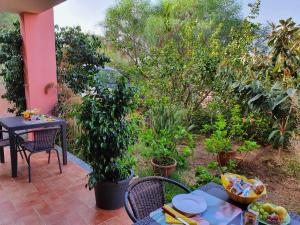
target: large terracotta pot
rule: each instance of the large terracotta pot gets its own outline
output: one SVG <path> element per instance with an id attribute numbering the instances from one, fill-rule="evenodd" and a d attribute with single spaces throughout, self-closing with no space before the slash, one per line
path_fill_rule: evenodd
<path id="1" fill-rule="evenodd" d="M 154 173 L 157 175 L 159 175 L 165 177 L 169 177 L 176 169 L 177 161 L 174 159 L 170 157 L 164 157 L 166 158 L 172 162 L 170 165 L 159 165 L 156 158 L 151 159 L 151 164 L 153 168 Z"/>
<path id="2" fill-rule="evenodd" d="M 112 210 L 120 208 L 124 206 L 124 195 L 129 185 L 130 180 L 132 179 L 134 175 L 133 171 L 131 171 L 131 174 L 127 179 L 121 180 L 115 183 L 113 182 L 101 182 L 99 183 L 94 187 L 96 200 L 96 204 L 98 208 L 109 210 Z"/>
<path id="3" fill-rule="evenodd" d="M 232 151 L 234 150 L 227 152 L 222 151 L 224 152 L 222 152 L 218 153 L 217 158 L 217 160 L 220 166 L 226 166 L 230 160 L 234 159 L 234 158 L 236 155 L 236 151 Z"/>

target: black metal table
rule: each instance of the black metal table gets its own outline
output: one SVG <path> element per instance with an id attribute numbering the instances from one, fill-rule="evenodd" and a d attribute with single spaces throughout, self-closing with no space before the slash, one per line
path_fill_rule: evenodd
<path id="1" fill-rule="evenodd" d="M 237 206 L 244 210 L 248 207 L 247 206 L 238 204 L 230 199 L 228 195 L 222 186 L 212 182 L 201 187 L 200 190 L 204 191 L 209 194 L 214 196 L 225 201 Z M 156 221 L 149 217 L 146 217 L 146 218 L 134 224 L 135 225 L 160 225 Z M 291 222 L 290 225 L 300 225 L 300 215 L 297 215 L 297 213 L 292 213 L 290 212 L 289 214 L 291 218 Z M 241 220 L 240 218 L 236 218 L 229 224 L 232 225 L 241 225 Z"/>
<path id="2" fill-rule="evenodd" d="M 41 128 L 54 127 L 59 126 L 61 129 L 61 138 L 63 158 L 63 164 L 66 165 L 67 163 L 67 153 L 66 130 L 66 122 L 65 120 L 60 118 L 52 117 L 55 120 L 51 121 L 40 120 L 36 121 L 25 121 L 22 116 L 18 116 L 14 117 L 6 117 L 0 118 L 0 129 L 4 128 L 9 132 L 10 147 L 11 163 L 12 177 L 17 177 L 17 170 L 18 166 L 16 142 L 15 137 L 15 132 L 17 131 L 24 130 L 28 130 L 37 128 Z M 4 163 L 4 158 L 3 147 L 2 149 L 1 147 L 0 152 L 1 163 Z M 0 131 L 0 139 L 2 138 L 2 134 Z"/>

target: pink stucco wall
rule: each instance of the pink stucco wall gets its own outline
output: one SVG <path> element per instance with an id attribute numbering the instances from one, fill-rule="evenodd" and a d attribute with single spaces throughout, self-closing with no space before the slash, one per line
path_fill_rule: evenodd
<path id="1" fill-rule="evenodd" d="M 53 9 L 48 10 L 39 14 L 24 13 L 20 14 L 21 32 L 23 39 L 23 45 L 24 65 L 25 63 L 24 72 L 27 108 L 29 109 L 36 108 L 40 108 L 42 113 L 49 113 L 57 101 L 57 85 L 56 68 L 55 45 L 54 22 Z"/>

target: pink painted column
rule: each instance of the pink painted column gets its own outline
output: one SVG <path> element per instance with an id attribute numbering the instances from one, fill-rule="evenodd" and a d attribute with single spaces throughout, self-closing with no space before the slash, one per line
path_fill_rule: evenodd
<path id="1" fill-rule="evenodd" d="M 42 113 L 49 113 L 57 102 L 57 86 L 56 65 L 55 42 L 53 8 L 46 11 L 39 14 L 25 13 L 20 14 L 21 32 L 23 40 L 24 73 L 26 98 L 27 104 L 27 109 L 40 108 Z"/>

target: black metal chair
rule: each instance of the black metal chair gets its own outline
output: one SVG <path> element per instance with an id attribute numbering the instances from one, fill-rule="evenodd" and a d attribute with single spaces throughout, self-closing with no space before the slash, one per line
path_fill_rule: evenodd
<path id="1" fill-rule="evenodd" d="M 3 130 L 0 130 L 1 135 L 0 138 L 1 136 L 0 143 L 0 148 L 4 149 L 2 148 L 9 146 L 9 143 L 8 132 Z M 3 163 L 4 163 L 5 159 L 4 161 L 4 154 L 2 150 L 0 153 L 0 162 Z"/>
<path id="2" fill-rule="evenodd" d="M 60 129 L 55 127 L 56 128 L 47 128 L 29 131 L 22 133 L 17 134 L 20 138 L 20 135 L 28 134 L 32 133 L 33 135 L 33 140 L 31 141 L 26 141 L 22 138 L 17 139 L 19 151 L 23 152 L 25 156 L 28 166 L 28 170 L 29 182 L 31 182 L 31 166 L 30 161 L 32 154 L 42 152 L 47 152 L 48 154 L 48 163 L 50 163 L 51 151 L 51 150 L 55 150 L 57 154 L 58 161 L 60 173 L 62 173 L 62 171 L 60 159 L 58 150 L 56 148 L 55 144 L 56 136 L 58 132 Z M 28 151 L 29 155 L 27 157 L 26 151 Z"/>
<path id="3" fill-rule="evenodd" d="M 2 148 L 10 146 L 10 143 L 9 138 L 8 131 L 2 130 L 0 130 L 1 135 L 0 136 L 1 137 L 0 140 L 0 148 Z M 2 150 L 0 153 L 0 162 L 3 163 L 5 162 L 4 153 Z M 21 151 L 18 151 L 20 154 L 22 158 L 23 159 L 24 159 L 23 155 Z"/>
<path id="4" fill-rule="evenodd" d="M 169 179 L 164 177 L 154 176 L 149 177 L 141 178 L 134 181 L 129 187 L 125 195 L 125 208 L 128 215 L 134 223 L 147 217 L 152 212 L 161 207 L 166 203 L 165 192 L 165 188 L 166 184 L 176 185 L 182 191 L 190 194 L 191 190 L 182 184 L 174 180 Z"/>

